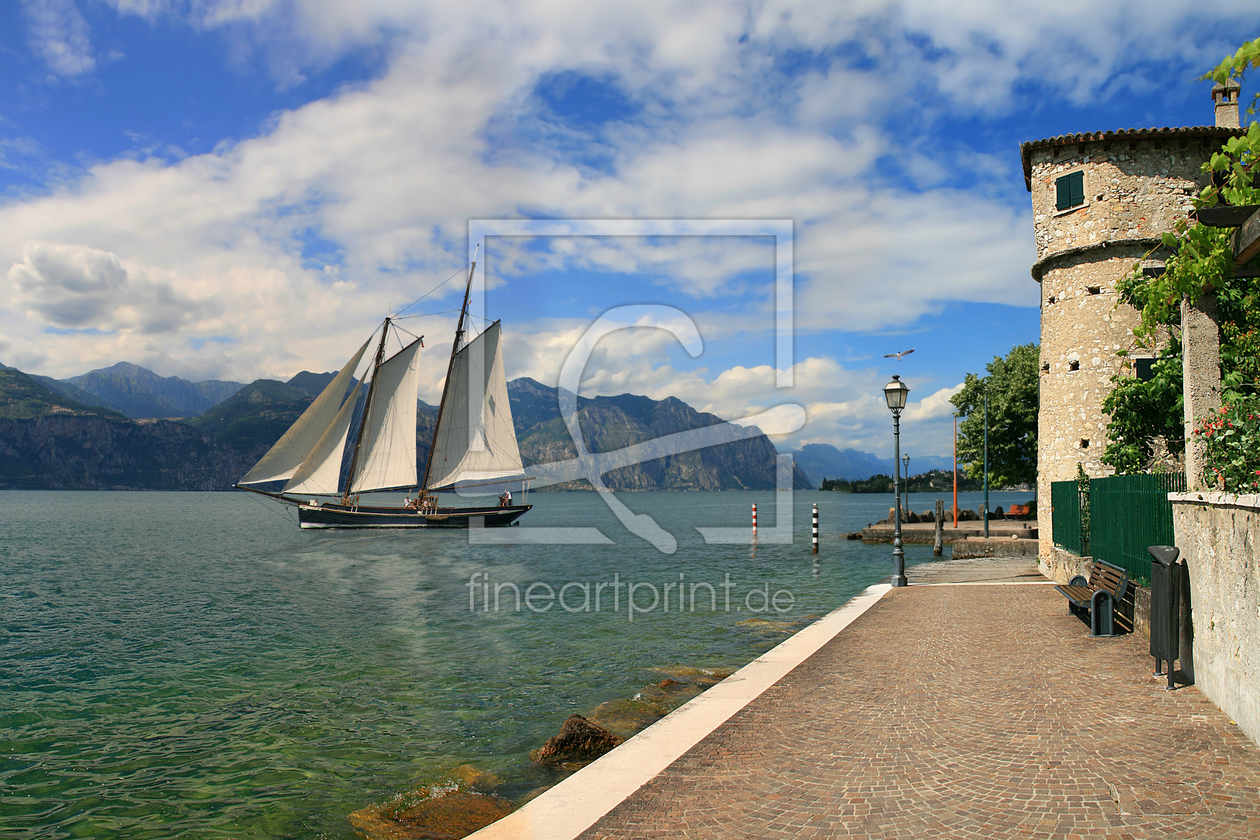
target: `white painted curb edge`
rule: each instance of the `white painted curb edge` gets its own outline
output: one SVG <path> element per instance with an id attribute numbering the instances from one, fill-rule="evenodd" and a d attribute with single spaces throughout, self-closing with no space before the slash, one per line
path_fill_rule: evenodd
<path id="1" fill-rule="evenodd" d="M 469 836 L 469 840 L 570 840 L 580 834 L 813 654 L 877 602 L 892 588 L 887 583 L 873 585 L 838 609 L 810 625 L 596 761 L 577 772 L 507 816 Z"/>

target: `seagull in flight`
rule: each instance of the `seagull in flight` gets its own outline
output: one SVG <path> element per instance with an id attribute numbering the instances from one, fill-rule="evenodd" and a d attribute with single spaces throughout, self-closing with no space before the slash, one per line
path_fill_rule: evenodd
<path id="1" fill-rule="evenodd" d="M 895 358 L 899 363 L 903 357 L 915 352 L 915 348 L 910 348 L 912 349 L 891 354 L 886 354 L 883 358 Z"/>

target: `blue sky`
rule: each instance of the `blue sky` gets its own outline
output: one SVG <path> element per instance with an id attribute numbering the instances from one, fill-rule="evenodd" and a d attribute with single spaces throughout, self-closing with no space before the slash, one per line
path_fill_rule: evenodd
<path id="1" fill-rule="evenodd" d="M 487 314 L 504 319 L 508 374 L 552 383 L 587 326 L 611 307 L 648 303 L 669 307 L 697 324 L 705 349 L 693 359 L 668 332 L 646 325 L 604 338 L 586 369 L 583 393 L 673 395 L 732 420 L 781 403 L 806 407 L 806 426 L 775 441 L 784 448 L 818 441 L 888 455 L 890 422 L 878 390 L 896 372 L 913 388 L 904 427 L 912 452 L 950 452 L 950 395 L 967 373 L 1039 335 L 1031 214 L 1019 164 L 1018 142 L 1078 131 L 1212 123 L 1209 85 L 1195 78 L 1256 33 L 1252 3 L 1020 2 L 804 2 L 631 4 L 270 0 L 20 0 L 0 8 L 0 362 L 62 378 L 126 359 L 169 376 L 247 380 L 338 368 L 385 313 L 420 297 L 464 265 L 469 219 L 791 219 L 794 233 L 793 387 L 776 387 L 773 240 L 765 237 L 543 237 L 490 240 L 486 256 Z M 433 317 L 407 325 L 427 335 L 434 362 L 419 395 L 437 400 L 456 283 L 422 302 Z M 912 347 L 917 351 L 898 364 L 881 356 Z"/>

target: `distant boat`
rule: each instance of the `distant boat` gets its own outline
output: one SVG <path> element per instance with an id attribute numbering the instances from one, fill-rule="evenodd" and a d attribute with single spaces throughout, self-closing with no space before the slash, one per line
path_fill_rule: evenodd
<path id="1" fill-rule="evenodd" d="M 292 426 L 235 487 L 296 507 L 301 528 L 455 528 L 507 526 L 533 507 L 527 504 L 513 504 L 508 491 L 493 505 L 441 508 L 436 491 L 458 487 L 501 485 L 526 478 L 513 425 L 501 350 L 499 320 L 465 343 L 465 327 L 475 260 L 470 268 L 437 419 L 423 480 L 417 481 L 416 420 L 422 337 L 403 336 L 391 318 L 385 318 L 371 370 L 346 394 L 356 368 L 375 335 L 376 330 Z M 361 502 L 361 494 L 409 490 L 406 502 L 393 506 Z M 369 382 L 360 422 L 352 450 L 346 447 L 355 408 L 365 381 Z M 390 335 L 398 336 L 401 349 L 386 359 L 386 343 Z M 257 485 L 286 481 L 279 491 L 261 489 Z M 349 470 L 343 470 L 343 457 L 349 457 Z"/>

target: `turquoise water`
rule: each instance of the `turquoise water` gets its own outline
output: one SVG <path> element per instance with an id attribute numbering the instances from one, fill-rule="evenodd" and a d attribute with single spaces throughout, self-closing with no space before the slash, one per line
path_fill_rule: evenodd
<path id="1" fill-rule="evenodd" d="M 431 781 L 463 762 L 501 774 L 516 794 L 550 781 L 528 765 L 527 752 L 543 743 L 571 712 L 587 713 L 601 702 L 630 697 L 671 665 L 733 670 L 781 641 L 786 633 L 840 605 L 891 571 L 890 546 L 845 541 L 842 535 L 888 513 L 887 497 L 807 492 L 794 493 L 794 544 L 706 546 L 695 526 L 745 527 L 757 502 L 763 528 L 774 524 L 775 493 L 634 493 L 619 496 L 635 513 L 647 513 L 679 540 L 671 556 L 627 533 L 595 494 L 538 494 L 521 528 L 582 525 L 601 528 L 614 545 L 475 546 L 461 532 L 301 531 L 275 507 L 245 494 L 2 492 L 0 501 L 0 822 L 5 837 L 355 838 L 347 814 Z M 810 553 L 809 507 L 820 503 L 822 551 Z M 908 564 L 931 560 L 930 546 L 906 546 Z M 929 509 L 935 496 L 914 493 L 911 509 Z M 1025 500 L 1029 494 L 993 494 L 992 505 Z M 533 583 L 535 596 L 517 610 L 512 587 L 524 594 Z M 981 494 L 960 494 L 960 504 L 974 508 Z M 627 610 L 628 584 L 634 584 L 635 614 Z"/>

